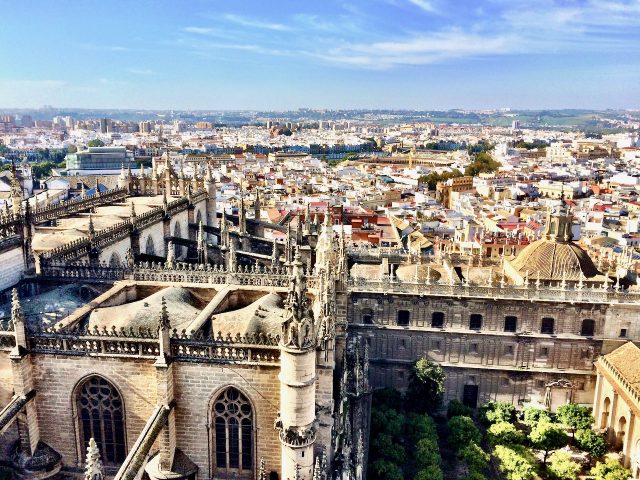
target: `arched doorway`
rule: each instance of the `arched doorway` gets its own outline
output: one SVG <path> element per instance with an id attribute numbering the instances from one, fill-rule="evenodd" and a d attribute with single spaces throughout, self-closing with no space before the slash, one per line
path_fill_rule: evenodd
<path id="1" fill-rule="evenodd" d="M 81 453 L 83 462 L 90 439 L 94 439 L 100 451 L 103 462 L 106 466 L 120 466 L 126 457 L 125 416 L 123 401 L 119 392 L 110 382 L 99 376 L 94 375 L 86 379 L 76 390 L 77 425 L 82 452 Z"/>
<path id="2" fill-rule="evenodd" d="M 623 415 L 618 421 L 616 433 L 615 444 L 616 448 L 622 449 L 624 444 L 626 429 L 627 420 Z"/>
<path id="3" fill-rule="evenodd" d="M 462 403 L 466 406 L 473 408 L 477 408 L 479 388 L 474 379 L 468 379 L 466 383 L 463 388 L 463 394 Z"/>
<path id="4" fill-rule="evenodd" d="M 254 416 L 253 409 L 247 397 L 234 387 L 229 387 L 220 393 L 213 403 L 212 414 L 213 450 L 214 470 L 216 478 L 253 478 L 254 460 Z"/>

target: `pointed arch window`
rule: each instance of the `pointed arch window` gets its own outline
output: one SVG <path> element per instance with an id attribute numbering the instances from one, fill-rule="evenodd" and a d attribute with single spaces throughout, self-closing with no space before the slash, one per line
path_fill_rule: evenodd
<path id="1" fill-rule="evenodd" d="M 225 390 L 218 396 L 213 405 L 215 458 L 218 475 L 228 474 L 233 476 L 246 474 L 250 476 L 253 466 L 253 410 L 247 398 L 235 388 L 231 387 Z"/>
<path id="2" fill-rule="evenodd" d="M 119 466 L 126 458 L 125 437 L 125 419 L 123 401 L 117 389 L 110 383 L 102 377 L 92 376 L 81 385 L 78 391 L 77 408 L 81 441 L 84 446 L 82 453 L 86 452 L 90 439 L 94 438 L 100 451 L 104 464 L 108 466 Z"/>
<path id="3" fill-rule="evenodd" d="M 145 253 L 148 255 L 155 255 L 155 245 L 153 239 L 151 235 L 150 234 L 147 238 L 145 248 Z"/>

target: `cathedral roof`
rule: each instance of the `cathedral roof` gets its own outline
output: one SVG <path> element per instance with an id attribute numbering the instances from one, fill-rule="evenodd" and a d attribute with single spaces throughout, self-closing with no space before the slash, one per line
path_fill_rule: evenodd
<path id="1" fill-rule="evenodd" d="M 277 293 L 270 293 L 260 298 L 246 307 L 239 309 L 216 314 L 212 318 L 212 332 L 217 335 L 219 331 L 224 337 L 227 333 L 233 336 L 239 333 L 240 335 L 259 333 L 277 335 L 281 334 L 281 324 L 283 320 L 283 315 L 285 311 L 282 298 Z"/>
<path id="2" fill-rule="evenodd" d="M 523 277 L 528 274 L 529 279 L 552 280 L 580 281 L 580 278 L 589 279 L 601 275 L 587 253 L 573 242 L 558 242 L 546 239 L 542 239 L 532 243 L 524 248 L 510 263 Z"/>
<path id="3" fill-rule="evenodd" d="M 157 329 L 162 307 L 162 299 L 165 299 L 170 326 L 180 331 L 188 325 L 197 315 L 200 311 L 200 301 L 186 288 L 172 286 L 161 290 L 141 300 L 115 306 L 96 308 L 90 314 L 88 326 L 92 329 L 95 325 L 99 328 L 105 327 L 110 330 L 111 326 L 129 328 L 147 328 L 153 331 Z"/>

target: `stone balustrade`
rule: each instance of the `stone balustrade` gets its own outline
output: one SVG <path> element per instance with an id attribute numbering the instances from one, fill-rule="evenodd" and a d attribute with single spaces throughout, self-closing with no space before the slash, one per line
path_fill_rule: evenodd
<path id="1" fill-rule="evenodd" d="M 160 340 L 157 332 L 149 329 L 101 328 L 68 330 L 52 327 L 45 330 L 31 330 L 28 334 L 29 350 L 35 353 L 77 356 L 111 356 L 155 359 L 160 353 Z M 221 332 L 214 336 L 204 336 L 201 332 L 193 333 L 179 332 L 175 330 L 169 334 L 172 357 L 178 361 L 201 363 L 239 363 L 269 365 L 278 365 L 280 356 L 279 337 L 265 334 L 240 334 L 223 336 Z M 0 347 L 15 347 L 15 338 L 12 331 L 0 331 Z"/>
<path id="2" fill-rule="evenodd" d="M 457 298 L 473 298 L 540 301 L 588 303 L 598 304 L 621 303 L 636 303 L 640 301 L 640 292 L 636 291 L 616 289 L 609 287 L 603 288 L 599 285 L 589 286 L 582 286 L 559 282 L 554 285 L 537 285 L 533 282 L 520 286 L 505 284 L 478 285 L 463 283 L 457 283 L 445 284 L 419 280 L 407 282 L 385 275 L 382 279 L 348 278 L 348 289 L 354 292 L 366 292 L 419 295 L 426 296 L 439 296 Z"/>

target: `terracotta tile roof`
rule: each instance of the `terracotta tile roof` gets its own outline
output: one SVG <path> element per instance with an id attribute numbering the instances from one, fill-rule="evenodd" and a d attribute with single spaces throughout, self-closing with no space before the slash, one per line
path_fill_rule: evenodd
<path id="1" fill-rule="evenodd" d="M 628 342 L 609 353 L 604 356 L 607 360 L 626 380 L 631 387 L 640 395 L 640 348 L 632 342 Z"/>

